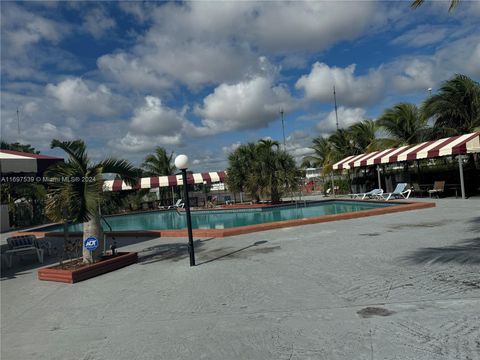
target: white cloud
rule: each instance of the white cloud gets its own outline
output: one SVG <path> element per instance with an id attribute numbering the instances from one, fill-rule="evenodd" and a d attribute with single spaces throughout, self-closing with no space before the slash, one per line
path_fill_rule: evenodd
<path id="1" fill-rule="evenodd" d="M 155 147 L 165 145 L 177 145 L 181 144 L 181 134 L 176 134 L 171 136 L 155 135 L 150 136 L 146 135 L 136 134 L 128 131 L 126 135 L 119 139 L 113 139 L 108 142 L 108 145 L 115 150 L 124 152 L 129 153 L 145 153 L 153 150 Z"/>
<path id="2" fill-rule="evenodd" d="M 421 47 L 434 44 L 439 42 L 443 40 L 447 35 L 450 29 L 444 26 L 420 25 L 411 30 L 409 30 L 393 40 L 391 44 L 398 45 L 402 45 L 412 47 Z"/>
<path id="3" fill-rule="evenodd" d="M 240 142 L 236 142 L 224 147 L 223 145 L 222 149 L 223 153 L 228 156 L 231 153 L 237 149 L 241 144 Z"/>
<path id="4" fill-rule="evenodd" d="M 186 85 L 191 89 L 196 90 L 205 85 L 237 82 L 245 79 L 245 75 L 263 74 L 257 60 L 263 56 L 274 57 L 278 55 L 286 55 L 285 60 L 290 66 L 311 53 L 320 52 L 339 41 L 359 38 L 366 30 L 386 21 L 376 13 L 385 11 L 384 6 L 367 2 L 348 3 L 302 2 L 188 2 L 186 3 L 168 3 L 154 8 L 141 5 L 122 5 L 121 9 L 143 21 L 149 19 L 152 25 L 133 48 L 112 54 L 108 54 L 98 59 L 98 65 L 101 70 L 126 85 L 141 89 L 142 81 L 135 78 L 145 79 L 149 89 L 160 89 L 170 87 L 177 82 Z M 293 51 L 298 55 L 296 60 Z"/>
<path id="5" fill-rule="evenodd" d="M 93 114 L 101 116 L 106 116 L 114 114 L 117 110 L 114 104 L 114 96 L 108 87 L 102 84 L 98 85 L 95 89 L 91 89 L 83 79 L 78 78 L 69 78 L 64 80 L 56 85 L 52 84 L 47 84 L 46 89 L 47 93 L 56 99 L 59 108 L 73 114 L 78 114 L 82 115 Z"/>
<path id="6" fill-rule="evenodd" d="M 218 133 L 234 130 L 251 129 L 258 129 L 266 126 L 271 122 L 279 118 L 279 111 L 283 108 L 286 112 L 294 106 L 293 101 L 286 87 L 281 85 L 273 85 L 270 79 L 263 77 L 252 77 L 254 78 L 234 84 L 221 84 L 209 95 L 203 101 L 203 105 L 195 107 L 195 113 L 202 118 L 201 127 L 190 127 L 189 129 L 192 134 L 201 135 L 212 135 Z"/>
<path id="7" fill-rule="evenodd" d="M 341 105 L 338 109 L 338 122 L 340 128 L 346 128 L 355 123 L 365 119 L 366 110 L 362 108 L 346 108 Z M 336 128 L 336 119 L 335 110 L 333 110 L 317 124 L 317 129 L 324 135 L 334 132 Z"/>
<path id="8" fill-rule="evenodd" d="M 70 30 L 69 26 L 65 24 L 28 11 L 14 3 L 3 3 L 1 12 L 2 34 L 2 40 L 3 54 L 7 48 L 9 56 L 14 55 L 18 56 L 27 54 L 30 46 L 45 41 L 51 43 L 56 44 L 68 34 Z"/>
<path id="9" fill-rule="evenodd" d="M 84 18 L 83 26 L 84 30 L 91 34 L 95 38 L 97 39 L 105 35 L 108 31 L 113 29 L 116 27 L 116 23 L 114 19 L 108 16 L 104 9 L 99 7 L 93 9 L 86 14 Z"/>
<path id="10" fill-rule="evenodd" d="M 333 99 L 333 86 L 335 86 L 337 97 L 337 101 L 348 106 L 354 106 L 370 104 L 378 100 L 383 96 L 384 80 L 380 70 L 372 70 L 367 75 L 361 76 L 354 76 L 356 66 L 353 64 L 345 68 L 331 67 L 323 63 L 316 62 L 312 67 L 311 71 L 308 75 L 304 75 L 296 82 L 295 87 L 305 91 L 305 97 L 309 100 L 316 100 L 331 103 Z"/>
<path id="11" fill-rule="evenodd" d="M 133 132 L 137 134 L 171 136 L 178 137 L 184 126 L 185 120 L 184 116 L 186 109 L 181 112 L 177 112 L 176 110 L 164 106 L 159 98 L 152 96 L 146 96 L 144 105 L 134 110 L 134 116 L 132 117 L 130 126 Z"/>

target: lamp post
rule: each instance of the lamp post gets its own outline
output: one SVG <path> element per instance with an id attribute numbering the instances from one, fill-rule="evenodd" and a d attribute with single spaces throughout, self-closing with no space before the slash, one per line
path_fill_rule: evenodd
<path id="1" fill-rule="evenodd" d="M 190 260 L 190 266 L 195 266 L 195 259 L 193 239 L 190 207 L 188 190 L 187 175 L 186 170 L 188 167 L 188 157 L 185 155 L 178 155 L 175 159 L 175 166 L 181 170 L 182 174 L 185 202 L 185 206 L 187 222 L 188 234 L 188 249 Z"/>

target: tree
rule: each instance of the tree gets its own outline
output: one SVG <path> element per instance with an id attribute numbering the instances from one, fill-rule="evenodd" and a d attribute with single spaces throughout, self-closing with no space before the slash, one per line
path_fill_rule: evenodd
<path id="1" fill-rule="evenodd" d="M 318 137 L 313 139 L 311 148 L 313 149 L 314 153 L 313 155 L 308 155 L 303 158 L 303 162 L 307 162 L 315 167 L 322 168 L 322 173 L 325 174 L 329 173 L 331 171 L 332 159 L 332 151 L 331 144 L 327 138 L 322 137 Z"/>
<path id="2" fill-rule="evenodd" d="M 419 7 L 422 6 L 425 1 L 426 0 L 414 0 L 411 2 L 411 6 L 414 10 L 415 9 Z M 449 12 L 450 12 L 456 8 L 460 1 L 461 0 L 450 0 Z"/>
<path id="3" fill-rule="evenodd" d="M 27 153 L 40 154 L 40 151 L 38 151 L 33 147 L 29 144 L 21 144 L 17 142 L 15 143 L 8 143 L 2 140 L 0 146 L 1 149 L 8 150 L 23 152 Z"/>
<path id="4" fill-rule="evenodd" d="M 384 111 L 378 120 L 378 124 L 391 136 L 393 140 L 392 145 L 397 146 L 421 143 L 429 137 L 429 131 L 427 123 L 427 117 L 420 111 L 416 105 L 407 103 L 400 103 Z"/>
<path id="5" fill-rule="evenodd" d="M 255 143 L 241 144 L 236 150 L 229 154 L 228 158 L 229 164 L 227 170 L 227 184 L 229 189 L 235 192 L 247 192 L 257 201 L 261 200 L 259 191 L 260 187 L 258 181 L 258 175 L 256 172 L 260 170 L 256 161 L 257 151 L 257 147 Z"/>
<path id="6" fill-rule="evenodd" d="M 65 151 L 69 157 L 64 163 L 57 163 L 46 171 L 46 176 L 57 180 L 50 183 L 46 204 L 47 215 L 54 221 L 68 222 L 68 220 L 76 222 L 83 222 L 83 237 L 95 236 L 100 242 L 103 237 L 99 208 L 102 196 L 103 174 L 117 174 L 129 185 L 135 184 L 138 172 L 128 161 L 108 158 L 93 165 L 86 152 L 86 145 L 82 140 L 68 141 L 61 141 L 54 139 L 51 144 L 51 148 L 59 148 Z M 83 262 L 90 263 L 94 261 L 100 249 L 92 253 L 83 248 Z"/>
<path id="7" fill-rule="evenodd" d="M 454 77 L 442 83 L 438 93 L 428 98 L 422 105 L 422 111 L 425 117 L 434 119 L 434 130 L 438 137 L 458 135 L 464 134 L 480 130 L 480 84 L 464 75 L 456 74 Z"/>
<path id="8" fill-rule="evenodd" d="M 172 160 L 173 156 L 173 152 L 168 155 L 165 149 L 161 147 L 156 147 L 154 154 L 150 154 L 146 156 L 144 161 L 142 165 L 144 172 L 147 176 L 159 176 L 170 175 L 174 174 L 176 168 Z"/>
<path id="9" fill-rule="evenodd" d="M 270 140 L 260 140 L 257 144 L 253 143 L 244 144 L 240 146 L 233 152 L 229 156 L 229 165 L 227 171 L 227 184 L 230 190 L 235 191 L 244 191 L 249 193 L 256 201 L 260 200 L 260 195 L 269 196 L 272 203 L 280 202 L 282 194 L 296 187 L 299 176 L 299 172 L 292 156 L 279 148 L 278 142 Z"/>

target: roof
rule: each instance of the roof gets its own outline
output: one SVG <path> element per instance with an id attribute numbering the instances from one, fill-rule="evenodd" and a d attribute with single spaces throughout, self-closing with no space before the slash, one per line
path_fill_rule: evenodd
<path id="1" fill-rule="evenodd" d="M 183 185 L 182 175 L 169 175 L 171 176 L 151 177 L 147 177 L 141 178 L 139 182 L 134 186 L 129 186 L 121 180 L 108 180 L 104 182 L 103 191 L 116 191 L 138 189 L 144 189 L 174 186 L 179 185 Z M 224 182 L 226 171 L 220 171 L 218 172 L 188 173 L 187 174 L 187 184 L 196 184 Z"/>
<path id="2" fill-rule="evenodd" d="M 55 162 L 63 161 L 63 159 L 61 158 L 44 155 L 1 149 L 0 152 L 0 171 L 2 174 L 21 173 L 40 173 Z"/>
<path id="3" fill-rule="evenodd" d="M 480 152 L 480 132 L 476 132 L 468 134 L 451 137 L 425 142 L 415 145 L 410 145 L 379 151 L 357 155 L 353 155 L 345 158 L 333 165 L 334 170 L 350 169 L 357 167 L 363 167 L 372 165 L 392 163 L 438 157 Z"/>

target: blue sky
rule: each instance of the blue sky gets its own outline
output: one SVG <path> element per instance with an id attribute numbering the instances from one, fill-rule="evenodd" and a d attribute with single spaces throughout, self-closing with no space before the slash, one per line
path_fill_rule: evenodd
<path id="1" fill-rule="evenodd" d="M 86 140 L 91 158 L 100 159 L 109 156 L 124 157 L 139 165 L 144 157 L 157 146 L 188 155 L 195 171 L 224 170 L 228 153 L 241 143 L 269 137 L 283 142 L 279 110 L 284 109 L 287 150 L 298 159 L 311 152 L 309 145 L 313 137 L 330 134 L 335 128 L 332 87 L 336 86 L 340 127 L 346 127 L 365 118 L 376 118 L 388 107 L 402 101 L 420 104 L 428 94 L 427 88 L 437 89 L 440 83 L 456 73 L 463 73 L 480 80 L 480 2 L 462 2 L 454 12 L 448 13 L 448 2 L 430 2 L 413 11 L 407 2 L 176 2 L 36 2 L 1 2 L 1 136 L 4 141 L 29 143 L 48 154 L 62 154 L 48 148 L 52 138 Z"/>

